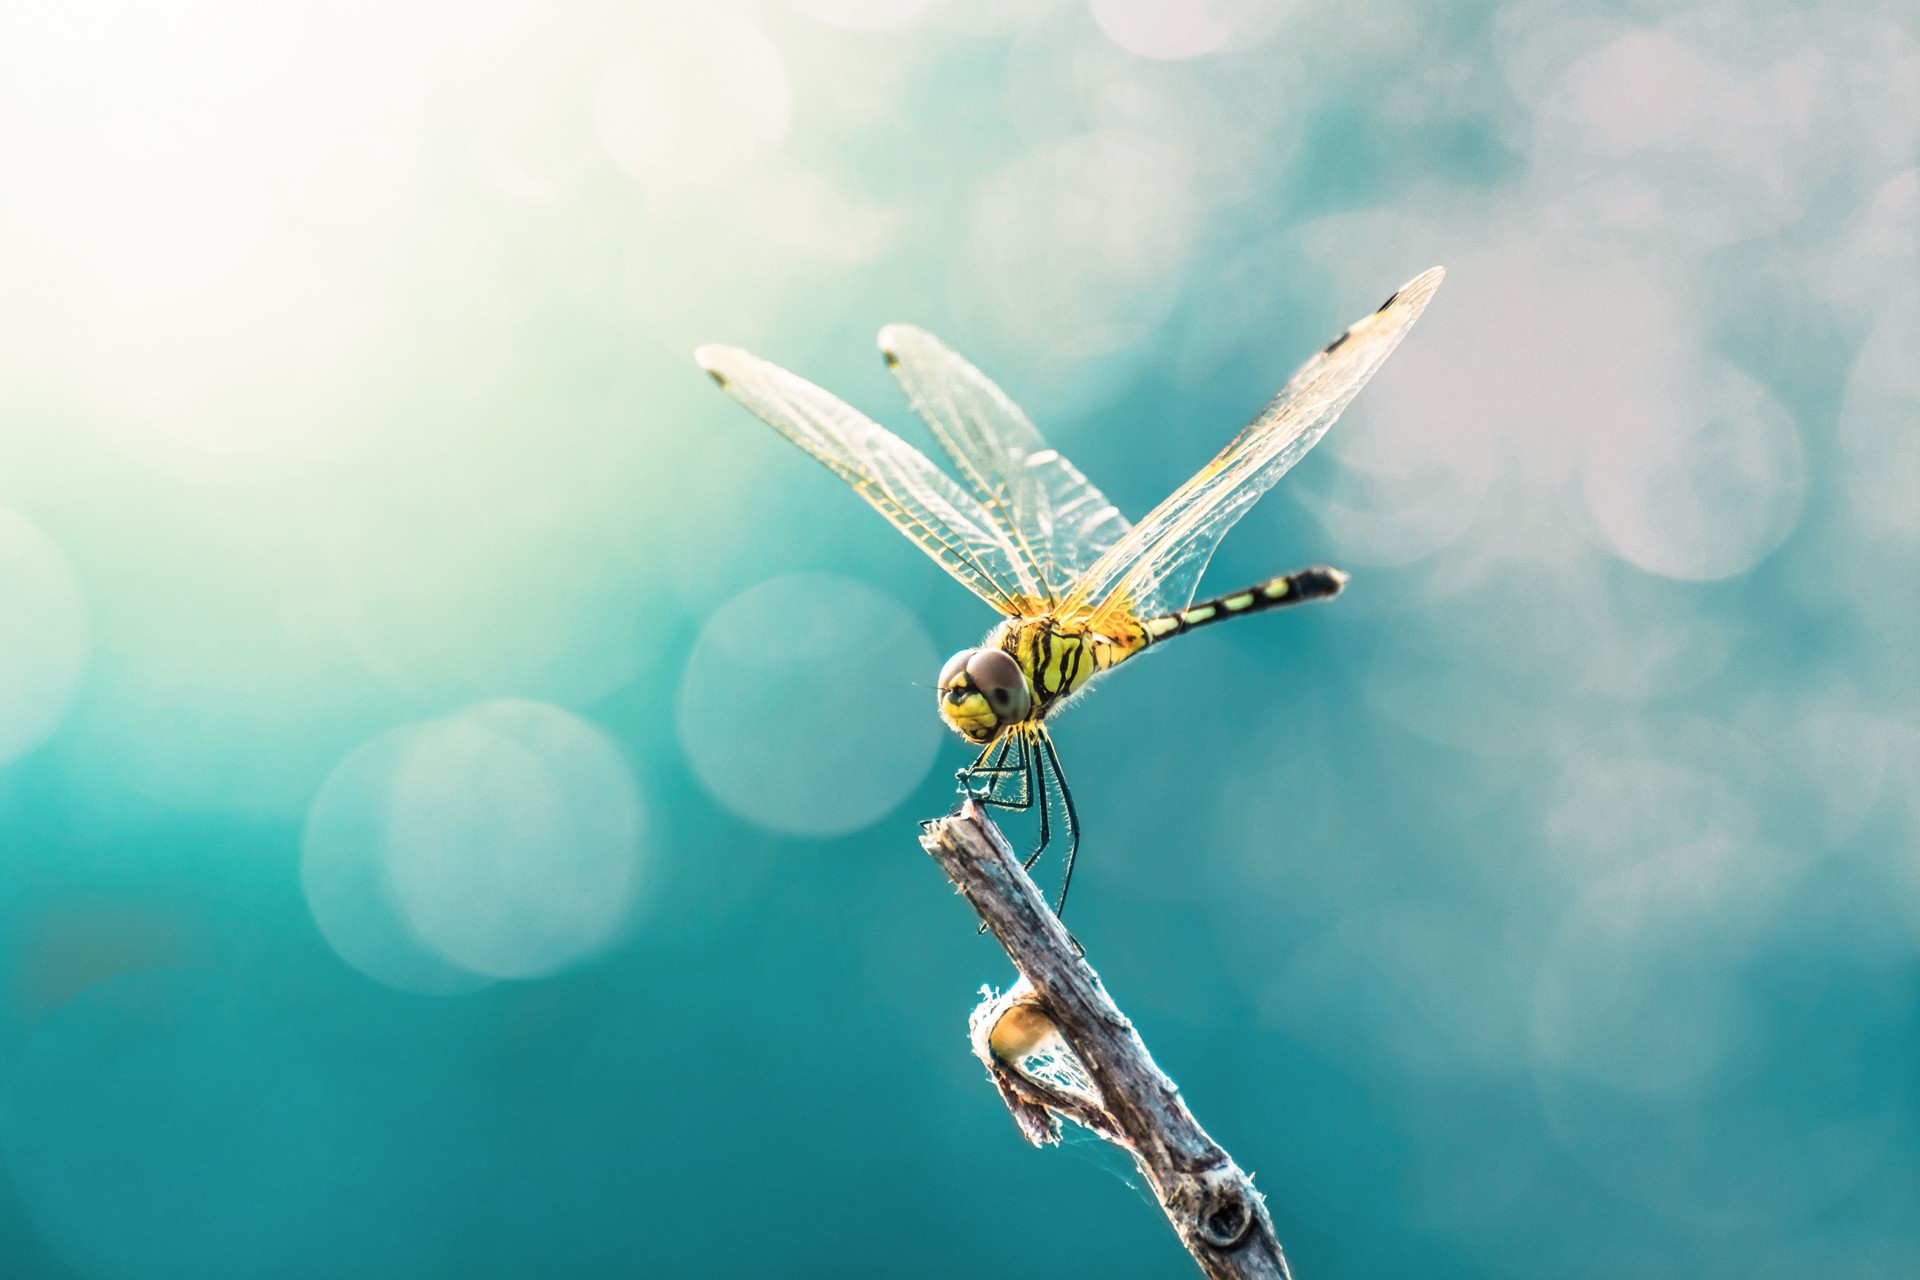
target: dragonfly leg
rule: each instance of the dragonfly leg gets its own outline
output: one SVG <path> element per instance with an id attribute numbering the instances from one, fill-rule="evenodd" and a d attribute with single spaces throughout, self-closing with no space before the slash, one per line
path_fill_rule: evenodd
<path id="1" fill-rule="evenodd" d="M 977 777 L 998 775 L 1005 752 L 1005 741 L 991 744 L 980 753 L 972 763 L 956 772 L 956 780 L 962 784 L 962 791 L 973 796 L 973 783 Z"/>
<path id="2" fill-rule="evenodd" d="M 1042 731 L 1040 735 L 1039 750 L 1044 752 L 1048 769 L 1060 796 L 1063 820 L 1068 842 L 1062 883 L 1056 907 L 1056 915 L 1062 914 L 1073 874 L 1080 837 L 1080 827 L 1071 791 L 1060 765 L 1058 755 L 1049 735 Z"/>
<path id="3" fill-rule="evenodd" d="M 1030 745 L 1025 735 L 1010 733 L 985 750 L 973 765 L 958 772 L 966 797 L 981 805 L 1016 812 L 1028 810 L 1034 802 Z M 975 788 L 975 779 L 986 779 L 986 786 Z M 1018 751 L 1011 762 L 1007 762 L 1010 751 L 1017 746 Z M 1009 782 L 1018 783 L 1017 791 L 1008 786 Z"/>
<path id="4" fill-rule="evenodd" d="M 1045 844 L 1047 820 L 1044 791 L 1038 787 L 1039 752 L 1033 747 L 1028 734 L 1016 731 L 1005 735 L 993 746 L 984 751 L 971 768 L 961 771 L 965 793 L 978 804 L 1013 812 L 1027 811 L 1038 801 L 1041 805 L 1042 848 Z M 1001 787 L 1010 780 L 1019 782 L 1018 792 L 1011 795 L 1002 793 Z M 988 777 L 987 786 L 974 790 L 973 779 L 982 776 Z M 1018 750 L 1014 763 L 1005 763 L 1010 750 L 1017 744 Z M 977 932 L 986 933 L 987 926 L 983 920 Z"/>
<path id="5" fill-rule="evenodd" d="M 1030 871 L 1047 849 L 1051 839 L 1050 808 L 1049 795 L 1045 785 L 1041 749 L 1036 744 L 1029 754 L 1029 774 L 1027 786 L 1030 794 L 1036 797 L 1039 807 L 1039 833 L 1036 847 L 1023 863 L 1023 870 Z M 1044 731 L 1035 734 L 1036 739 L 1045 739 Z"/>
<path id="6" fill-rule="evenodd" d="M 955 776 L 964 797 L 983 803 L 992 803 L 992 794 L 997 788 L 1001 779 L 1025 772 L 1024 745 L 1022 758 L 1016 764 L 1008 765 L 1004 763 L 1014 735 L 1008 734 L 986 747 L 972 764 L 957 770 Z M 988 779 L 985 789 L 976 790 L 974 784 L 980 778 Z"/>
<path id="7" fill-rule="evenodd" d="M 983 803 L 987 802 L 999 778 L 1008 771 L 1002 764 L 1008 744 L 1004 738 L 987 746 L 971 764 L 956 771 L 955 777 L 963 803 L 967 800 Z M 976 779 L 988 778 L 985 788 L 976 788 Z"/>

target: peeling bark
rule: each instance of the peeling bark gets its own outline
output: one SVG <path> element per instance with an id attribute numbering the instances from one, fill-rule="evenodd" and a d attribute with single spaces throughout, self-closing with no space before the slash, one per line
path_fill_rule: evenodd
<path id="1" fill-rule="evenodd" d="M 1004 996 L 989 994 L 971 1018 L 972 1043 L 1023 1135 L 1036 1145 L 1058 1139 L 1058 1116 L 1080 1124 L 1130 1152 L 1181 1240 L 1204 1274 L 1217 1280 L 1291 1280 L 1265 1204 L 1249 1177 L 1193 1118 L 1173 1082 L 1156 1066 L 1143 1043 L 1024 870 L 999 831 L 970 800 L 952 817 L 925 824 L 922 843 L 1000 942 L 1022 976 Z"/>

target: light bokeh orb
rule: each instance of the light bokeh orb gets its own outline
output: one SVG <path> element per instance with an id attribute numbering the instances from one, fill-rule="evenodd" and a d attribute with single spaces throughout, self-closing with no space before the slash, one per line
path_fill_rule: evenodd
<path id="1" fill-rule="evenodd" d="M 0 508 L 0 766 L 8 764 L 44 740 L 64 719 L 88 662 L 90 647 L 87 614 L 78 579 L 66 558 L 46 536 L 19 515 Z"/>
<path id="2" fill-rule="evenodd" d="M 1643 569 L 1674 578 L 1704 580 L 1727 577 L 1751 568 L 1784 541 L 1798 521 L 1806 490 L 1805 462 L 1796 421 L 1762 384 L 1728 364 L 1705 365 L 1697 392 L 1676 402 L 1662 419 L 1620 422 L 1614 430 L 1589 436 L 1584 472 L 1587 500 L 1600 531 L 1611 550 Z"/>
<path id="3" fill-rule="evenodd" d="M 1089 0 L 1089 7 L 1097 25 L 1117 46 L 1142 57 L 1164 60 L 1183 60 L 1249 45 L 1270 34 L 1290 12 L 1294 5 L 1274 0 Z"/>
<path id="4" fill-rule="evenodd" d="M 362 745 L 342 761 L 314 801 L 303 848 L 302 882 L 316 923 L 343 959 L 388 985 L 424 994 L 454 994 L 498 980 L 545 977 L 590 957 L 617 940 L 633 911 L 646 866 L 642 799 L 619 748 L 600 731 L 557 707 L 524 699 L 483 703 L 456 716 L 393 730 Z"/>
<path id="5" fill-rule="evenodd" d="M 480 989 L 492 981 L 444 959 L 415 937 L 395 898 L 389 876 L 386 824 L 397 772 L 425 730 L 420 725 L 385 732 L 354 749 L 332 771 L 311 804 L 303 837 L 301 879 L 308 908 L 325 939 L 339 956 L 366 975 L 394 988 L 419 994 L 448 995 Z"/>
<path id="6" fill-rule="evenodd" d="M 472 972 L 498 978 L 531 978 L 549 975 L 589 957 L 616 939 L 634 904 L 644 866 L 641 844 L 643 816 L 640 796 L 618 746 L 587 722 L 555 706 L 524 700 L 500 700 L 424 727 L 395 773 L 387 814 L 389 874 L 397 904 L 415 936 L 439 955 Z"/>
<path id="7" fill-rule="evenodd" d="M 679 694 L 678 725 L 681 744 L 697 778 L 714 797 L 739 816 L 771 829 L 812 836 L 841 835 L 866 827 L 893 810 L 924 778 L 944 734 L 932 693 L 940 656 L 919 622 L 892 598 L 864 584 L 831 574 L 802 574 L 773 579 L 738 595 L 709 617 L 687 662 Z"/>

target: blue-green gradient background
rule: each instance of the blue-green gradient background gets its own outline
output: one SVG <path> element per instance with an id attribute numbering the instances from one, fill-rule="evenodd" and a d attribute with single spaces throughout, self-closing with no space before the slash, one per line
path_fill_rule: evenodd
<path id="1" fill-rule="evenodd" d="M 871 344 L 885 321 L 932 327 L 1004 382 L 1060 447 L 1136 517 L 1213 453 L 1316 347 L 1434 262 L 1451 272 L 1428 316 L 1332 435 L 1233 532 L 1206 579 L 1221 590 L 1320 560 L 1353 572 L 1340 602 L 1197 634 L 1110 681 L 1056 729 L 1087 827 L 1071 925 L 1199 1116 L 1261 1184 L 1301 1277 L 1895 1277 L 1919 1274 L 1920 674 L 1920 31 L 1904 3 L 1293 5 L 1234 0 L 744 0 L 737 6 L 517 0 L 76 0 L 0 8 L 0 1269 L 7 1279 L 1171 1276 L 1188 1273 L 1174 1237 L 1096 1144 L 1024 1149 L 963 1038 L 977 988 L 1012 976 L 913 840 L 965 753 L 939 731 L 927 685 L 992 617 L 829 476 L 717 393 L 690 360 L 702 340 L 749 346 L 921 440 Z"/>

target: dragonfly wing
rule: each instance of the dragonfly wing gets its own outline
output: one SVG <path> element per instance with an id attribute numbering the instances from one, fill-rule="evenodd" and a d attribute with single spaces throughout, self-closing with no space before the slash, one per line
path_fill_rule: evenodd
<path id="1" fill-rule="evenodd" d="M 698 348 L 695 359 L 725 391 L 841 478 L 965 586 L 1009 616 L 1030 611 L 1029 601 L 1045 592 L 1026 559 L 980 501 L 909 444 L 816 385 L 738 348 L 711 345 Z"/>
<path id="2" fill-rule="evenodd" d="M 1050 590 L 1049 599 L 1063 595 L 1131 527 L 1115 506 L 1069 461 L 1048 445 L 1025 413 L 989 377 L 933 335 L 910 325 L 889 325 L 880 332 L 879 345 L 912 404 L 966 480 Z"/>
<path id="3" fill-rule="evenodd" d="M 1272 402 L 1215 459 L 1166 499 L 1094 564 L 1062 605 L 1063 612 L 1090 606 L 1101 620 L 1120 612 L 1146 618 L 1186 607 L 1192 600 L 1201 575 L 1222 538 L 1259 496 L 1279 480 L 1322 436 L 1399 343 L 1428 304 L 1445 274 L 1438 266 L 1418 276 L 1304 364 Z"/>

